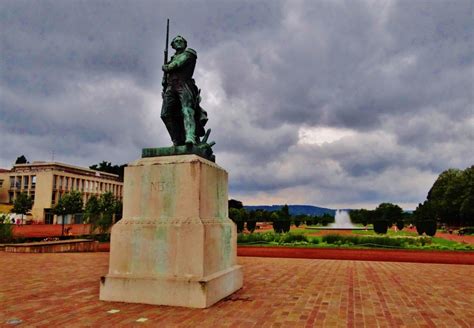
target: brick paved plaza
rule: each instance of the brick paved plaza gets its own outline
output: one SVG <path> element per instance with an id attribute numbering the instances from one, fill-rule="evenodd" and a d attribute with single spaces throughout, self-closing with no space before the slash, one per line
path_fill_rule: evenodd
<path id="1" fill-rule="evenodd" d="M 98 300 L 100 276 L 107 273 L 109 253 L 27 254 L 16 254 L 0 252 L 0 327 L 11 327 L 14 319 L 22 320 L 18 327 L 118 327 L 139 326 L 162 327 L 380 327 L 472 327 L 474 322 L 474 266 L 458 265 L 295 259 L 262 258 L 240 257 L 238 262 L 244 266 L 244 288 L 229 298 L 208 309 L 193 309 L 133 304 L 102 302 Z"/>

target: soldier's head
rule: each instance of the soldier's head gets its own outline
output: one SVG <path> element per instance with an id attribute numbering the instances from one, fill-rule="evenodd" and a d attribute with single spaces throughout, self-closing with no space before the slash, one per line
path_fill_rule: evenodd
<path id="1" fill-rule="evenodd" d="M 184 50 L 187 46 L 187 42 L 182 36 L 178 35 L 173 39 L 171 43 L 171 47 L 176 50 Z"/>

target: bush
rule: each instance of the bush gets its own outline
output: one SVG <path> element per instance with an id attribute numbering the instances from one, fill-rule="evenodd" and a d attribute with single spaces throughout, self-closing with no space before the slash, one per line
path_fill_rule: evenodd
<path id="1" fill-rule="evenodd" d="M 246 226 L 247 230 L 251 233 L 253 233 L 255 231 L 256 225 L 256 221 L 247 221 Z"/>
<path id="2" fill-rule="evenodd" d="M 243 232 L 244 228 L 244 226 L 245 222 L 240 220 L 235 222 L 237 227 L 237 232 L 239 233 Z"/>
<path id="3" fill-rule="evenodd" d="M 437 225 L 436 221 L 432 220 L 426 220 L 428 221 L 424 221 L 424 228 L 426 235 L 433 237 L 436 233 Z"/>
<path id="4" fill-rule="evenodd" d="M 425 228 L 424 221 L 417 221 L 416 224 L 416 229 L 418 234 L 421 235 L 425 232 Z"/>
<path id="5" fill-rule="evenodd" d="M 13 238 L 12 226 L 7 216 L 5 215 L 1 215 L 0 218 L 0 242 L 10 242 Z"/>
<path id="6" fill-rule="evenodd" d="M 263 233 L 247 234 L 239 233 L 237 237 L 237 242 L 240 243 L 267 243 L 272 242 L 276 239 L 274 238 L 279 238 L 279 237 L 278 233 L 277 235 L 271 232 L 265 232 L 267 233 Z"/>
<path id="7" fill-rule="evenodd" d="M 303 242 L 311 242 L 316 244 L 320 241 L 318 240 L 315 242 L 303 234 L 299 233 L 297 234 L 293 233 L 289 233 L 281 234 L 270 232 L 265 233 L 243 234 L 242 233 L 238 234 L 237 239 L 237 243 L 267 243 L 276 242 L 280 244 L 289 244 Z"/>
<path id="8" fill-rule="evenodd" d="M 436 234 L 437 224 L 435 220 L 420 220 L 416 222 L 416 229 L 419 235 L 421 235 L 424 233 L 429 236 L 433 236 Z"/>
<path id="9" fill-rule="evenodd" d="M 404 221 L 401 220 L 396 222 L 397 229 L 401 231 L 402 229 L 403 231 L 404 225 Z"/>
<path id="10" fill-rule="evenodd" d="M 388 229 L 389 223 L 387 220 L 375 220 L 373 223 L 373 227 L 375 232 L 379 234 L 386 234 Z"/>
<path id="11" fill-rule="evenodd" d="M 292 233 L 285 233 L 280 236 L 279 243 L 286 243 L 303 242 L 307 242 L 309 241 L 308 237 L 303 234 L 299 233 L 298 234 Z"/>
<path id="12" fill-rule="evenodd" d="M 396 238 L 373 236 L 350 236 L 338 235 L 326 235 L 322 237 L 322 241 L 328 244 L 341 245 L 345 244 L 348 245 L 375 246 L 390 247 L 402 248 L 408 245 L 423 246 L 431 243 L 431 239 L 427 237 L 415 238 L 403 237 L 405 238 Z"/>
<path id="13" fill-rule="evenodd" d="M 474 234 L 474 227 L 465 227 L 460 229 L 459 228 L 458 234 L 461 235 L 470 235 Z"/>

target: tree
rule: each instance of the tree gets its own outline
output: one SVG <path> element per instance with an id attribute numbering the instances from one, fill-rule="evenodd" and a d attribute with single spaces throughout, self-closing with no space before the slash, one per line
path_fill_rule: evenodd
<path id="1" fill-rule="evenodd" d="M 393 224 L 403 220 L 403 209 L 396 205 L 389 203 L 382 203 L 375 209 L 373 223 L 374 231 L 377 233 L 385 234 L 389 226 Z"/>
<path id="2" fill-rule="evenodd" d="M 465 181 L 464 189 L 462 197 L 460 208 L 460 216 L 464 225 L 470 226 L 474 226 L 474 165 L 464 170 L 463 174 L 463 178 Z"/>
<path id="3" fill-rule="evenodd" d="M 71 215 L 79 213 L 82 213 L 83 209 L 83 202 L 82 198 L 83 198 L 82 194 L 78 191 L 72 191 L 65 194 L 59 199 L 58 203 L 54 206 L 53 211 L 54 214 L 62 216 L 62 235 L 64 235 L 65 216 L 71 214 Z"/>
<path id="4" fill-rule="evenodd" d="M 320 217 L 318 219 L 323 226 L 327 226 L 330 223 L 334 223 L 335 221 L 335 216 L 331 215 L 327 213 L 325 213 Z"/>
<path id="5" fill-rule="evenodd" d="M 115 174 L 119 176 L 121 180 L 123 180 L 124 174 L 124 169 L 127 165 L 126 164 L 120 165 L 112 165 L 111 162 L 103 161 L 101 163 L 92 165 L 92 166 L 88 167 L 93 170 L 104 172 Z"/>
<path id="6" fill-rule="evenodd" d="M 0 214 L 0 242 L 10 242 L 13 237 L 12 229 L 12 225 L 10 224 L 10 220 L 7 215 L 3 214 Z"/>
<path id="7" fill-rule="evenodd" d="M 305 221 L 306 216 L 305 214 L 295 215 L 293 222 L 294 220 L 294 225 L 297 227 L 299 227 L 301 223 Z"/>
<path id="8" fill-rule="evenodd" d="M 116 199 L 115 210 L 115 214 L 114 212 L 115 218 L 115 223 L 122 219 L 123 207 L 123 203 L 120 199 Z"/>
<path id="9" fill-rule="evenodd" d="M 289 232 L 291 225 L 291 216 L 289 212 L 289 208 L 286 204 L 280 209 L 279 214 L 279 225 L 281 232 Z"/>
<path id="10" fill-rule="evenodd" d="M 351 210 L 350 213 L 350 217 L 352 222 L 356 224 L 359 223 L 364 225 L 365 226 L 372 223 L 372 217 L 375 216 L 371 213 L 372 211 L 365 209 L 358 209 L 356 210 Z"/>
<path id="11" fill-rule="evenodd" d="M 22 216 L 22 222 L 23 220 L 23 216 L 27 214 L 31 209 L 33 205 L 33 201 L 32 198 L 27 195 L 27 193 L 23 192 L 17 195 L 13 203 L 13 207 L 10 212 L 12 213 L 21 214 Z"/>
<path id="12" fill-rule="evenodd" d="M 423 204 L 419 204 L 414 213 L 416 229 L 419 235 L 425 233 L 430 236 L 434 236 L 436 232 L 436 221 L 434 218 L 434 213 L 433 204 L 427 200 Z"/>
<path id="13" fill-rule="evenodd" d="M 243 207 L 243 203 L 241 201 L 233 199 L 230 199 L 228 202 L 228 206 L 229 208 L 242 209 Z"/>
<path id="14" fill-rule="evenodd" d="M 91 224 L 93 232 L 98 229 L 101 234 L 106 233 L 114 223 L 114 221 L 118 221 L 121 217 L 123 204 L 120 200 L 115 198 L 112 192 L 107 192 L 100 195 L 100 197 L 93 195 L 90 197 L 86 204 L 84 212 L 84 217 L 86 221 Z"/>
<path id="15" fill-rule="evenodd" d="M 378 233 L 385 234 L 390 226 L 394 224 L 403 228 L 403 212 L 402 208 L 397 205 L 389 203 L 381 203 L 372 213 L 368 212 L 370 218 L 371 214 L 373 217 L 371 221 L 373 222 L 374 231 Z"/>
<path id="16" fill-rule="evenodd" d="M 448 169 L 440 174 L 427 195 L 427 200 L 433 211 L 434 217 L 444 224 L 459 226 L 474 223 L 474 218 L 468 214 L 474 210 L 470 204 L 472 204 L 472 196 L 474 192 L 474 165 L 464 170 L 456 169 Z"/>
<path id="17" fill-rule="evenodd" d="M 22 155 L 18 157 L 17 158 L 15 162 L 15 164 L 25 164 L 29 163 L 24 155 Z"/>
<path id="18" fill-rule="evenodd" d="M 244 223 L 246 223 L 242 220 L 241 211 L 238 209 L 234 208 L 230 208 L 229 211 L 229 218 L 235 223 L 236 223 L 237 228 L 237 232 L 240 233 L 243 231 L 244 227 Z"/>
<path id="19" fill-rule="evenodd" d="M 281 222 L 280 217 L 281 212 L 279 211 L 277 212 L 272 212 L 270 218 L 272 222 L 273 229 L 275 233 L 279 233 L 283 232 L 283 230 L 281 226 Z"/>
<path id="20" fill-rule="evenodd" d="M 87 202 L 85 206 L 84 213 L 84 218 L 86 222 L 92 224 L 90 225 L 95 226 L 100 218 L 100 214 L 101 212 L 99 200 L 97 196 L 95 195 L 91 195 Z"/>
<path id="21" fill-rule="evenodd" d="M 402 208 L 397 205 L 389 203 L 381 203 L 375 210 L 378 218 L 380 218 L 387 221 L 389 225 L 391 225 L 401 220 L 403 220 L 403 212 Z"/>

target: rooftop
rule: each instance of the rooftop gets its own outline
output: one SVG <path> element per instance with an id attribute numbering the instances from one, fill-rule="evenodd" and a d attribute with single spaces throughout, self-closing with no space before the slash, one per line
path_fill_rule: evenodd
<path id="1" fill-rule="evenodd" d="M 115 174 L 99 171 L 98 171 L 83 167 L 57 162 L 34 161 L 33 163 L 19 164 L 15 164 L 12 169 L 12 172 L 19 172 L 39 170 L 46 169 L 50 169 L 69 172 L 76 173 L 86 174 L 86 175 L 111 178 L 115 180 L 119 180 L 119 176 Z"/>
<path id="2" fill-rule="evenodd" d="M 22 321 L 22 326 L 48 327 L 63 326 L 73 327 L 126 326 L 137 324 L 153 327 L 348 327 L 356 326 L 377 327 L 468 327 L 474 320 L 474 266 L 459 265 L 350 261 L 239 257 L 238 261 L 244 269 L 244 288 L 208 309 L 195 309 L 99 301 L 99 280 L 108 270 L 108 253 L 19 254 L 0 252 L 0 325 Z"/>

